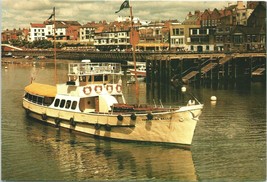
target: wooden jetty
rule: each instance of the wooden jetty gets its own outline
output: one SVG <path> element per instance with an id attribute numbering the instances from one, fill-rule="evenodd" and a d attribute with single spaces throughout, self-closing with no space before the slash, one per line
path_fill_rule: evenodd
<path id="1" fill-rule="evenodd" d="M 253 53 L 234 53 L 230 54 L 220 53 L 186 53 L 164 52 L 136 52 L 136 61 L 146 63 L 147 76 L 146 80 L 148 84 L 169 84 L 174 81 L 184 83 L 225 80 L 224 81 L 243 79 L 243 78 L 250 79 L 255 76 L 262 77 L 265 81 L 266 54 L 265 52 Z M 93 61 L 103 61 L 122 62 L 126 64 L 127 61 L 132 60 L 132 52 L 114 52 L 88 51 L 66 50 L 57 50 L 57 59 L 67 59 L 76 60 L 89 59 Z M 53 51 L 49 50 L 15 50 L 11 52 L 13 56 L 29 56 L 36 57 L 41 56 L 48 57 L 53 57 Z"/>

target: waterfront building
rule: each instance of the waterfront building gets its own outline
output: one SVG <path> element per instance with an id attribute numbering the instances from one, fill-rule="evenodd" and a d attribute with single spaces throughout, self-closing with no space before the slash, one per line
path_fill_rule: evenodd
<path id="1" fill-rule="evenodd" d="M 94 40 L 95 32 L 97 28 L 97 24 L 94 22 L 88 22 L 88 23 L 80 27 L 80 42 L 83 43 L 89 43 L 87 44 L 92 45 L 94 44 Z"/>
<path id="2" fill-rule="evenodd" d="M 241 22 L 236 21 L 236 17 L 237 13 L 233 13 L 234 11 L 227 8 L 222 12 L 224 13 L 221 18 L 220 24 L 216 27 L 215 40 L 215 44 L 218 51 L 233 52 L 255 51 L 256 50 L 265 50 L 266 32 L 266 25 L 265 21 L 266 15 L 266 7 L 261 3 L 257 3 L 256 7 L 249 4 L 249 7 L 255 7 L 252 12 L 249 9 L 249 16 L 246 21 L 246 26 L 245 21 Z M 232 5 L 230 9 L 233 9 L 233 7 L 237 7 L 237 5 Z"/>
<path id="3" fill-rule="evenodd" d="M 30 35 L 28 39 L 28 41 L 32 42 L 36 40 L 45 40 L 46 38 L 46 25 L 42 23 L 31 23 L 30 26 Z"/>
<path id="4" fill-rule="evenodd" d="M 4 30 L 1 34 L 1 41 L 4 42 L 8 42 L 14 40 L 26 40 L 28 39 L 29 29 L 24 28 L 22 29 L 14 29 L 10 30 L 8 29 Z"/>
<path id="5" fill-rule="evenodd" d="M 137 45 L 138 50 L 149 51 L 158 51 L 167 50 L 169 47 L 169 39 L 168 41 L 169 33 L 169 27 L 166 27 L 165 23 L 161 22 L 152 22 L 147 25 L 141 25 L 138 27 L 139 35 L 139 42 Z"/>
<path id="6" fill-rule="evenodd" d="M 192 52 L 213 52 L 214 50 L 214 43 L 212 38 L 213 34 L 213 28 L 211 28 L 215 26 L 214 20 L 213 22 L 211 18 L 212 17 L 210 11 L 208 10 L 204 12 L 202 12 L 198 10 L 196 10 L 194 14 L 189 13 L 186 18 L 184 22 L 181 24 L 186 25 L 186 29 L 189 33 L 188 32 L 188 36 L 186 39 L 186 50 Z"/>
<path id="7" fill-rule="evenodd" d="M 81 26 L 79 22 L 75 21 L 55 21 L 55 30 L 56 40 L 59 41 L 65 42 L 69 40 L 70 41 L 72 41 L 77 42 L 79 39 L 79 34 L 80 28 Z M 54 22 L 52 21 L 47 21 L 49 22 L 45 22 L 46 28 L 46 39 L 51 40 L 55 39 L 54 38 Z"/>

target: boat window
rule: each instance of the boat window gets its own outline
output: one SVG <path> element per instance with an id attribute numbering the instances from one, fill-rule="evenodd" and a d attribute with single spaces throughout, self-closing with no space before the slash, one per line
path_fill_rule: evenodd
<path id="1" fill-rule="evenodd" d="M 34 94 L 32 100 L 35 104 L 37 101 L 37 96 L 34 96 Z"/>
<path id="2" fill-rule="evenodd" d="M 42 97 L 38 97 L 37 99 L 37 103 L 40 104 L 44 103 L 43 102 L 43 98 Z"/>
<path id="3" fill-rule="evenodd" d="M 94 77 L 94 81 L 103 81 L 103 76 L 101 75 L 97 75 L 99 76 L 95 75 Z"/>
<path id="4" fill-rule="evenodd" d="M 70 108 L 71 102 L 70 100 L 67 100 L 65 108 L 68 109 Z"/>
<path id="5" fill-rule="evenodd" d="M 33 97 L 30 93 L 29 95 L 29 100 L 32 101 L 32 97 Z"/>
<path id="6" fill-rule="evenodd" d="M 89 75 L 88 82 L 91 82 L 92 81 L 92 77 L 90 76 Z"/>
<path id="7" fill-rule="evenodd" d="M 72 104 L 71 109 L 74 110 L 75 110 L 77 105 L 77 101 L 73 101 Z"/>
<path id="8" fill-rule="evenodd" d="M 108 81 L 108 75 L 104 75 L 104 81 Z"/>
<path id="9" fill-rule="evenodd" d="M 63 108 L 65 104 L 65 100 L 63 98 L 60 103 L 60 108 Z"/>
<path id="10" fill-rule="evenodd" d="M 27 99 L 29 98 L 29 94 L 27 92 L 25 95 L 26 100 Z"/>
<path id="11" fill-rule="evenodd" d="M 44 99 L 43 104 L 47 106 L 51 105 L 54 99 L 55 98 L 49 97 L 44 97 Z"/>
<path id="12" fill-rule="evenodd" d="M 86 76 L 80 76 L 79 79 L 80 82 L 86 82 Z"/>
<path id="13" fill-rule="evenodd" d="M 58 99 L 56 99 L 54 106 L 56 107 L 60 106 L 59 105 L 60 100 Z"/>

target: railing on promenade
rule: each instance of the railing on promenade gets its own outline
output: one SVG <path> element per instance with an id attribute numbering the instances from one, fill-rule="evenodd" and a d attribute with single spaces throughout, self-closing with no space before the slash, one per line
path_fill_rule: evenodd
<path id="1" fill-rule="evenodd" d="M 144 51 L 142 52 L 136 52 L 136 60 L 142 62 L 140 61 L 144 61 L 151 60 L 149 61 L 158 60 L 175 60 L 198 59 L 206 59 L 215 58 L 215 59 L 224 57 L 230 54 L 233 58 L 237 58 L 248 57 L 248 58 L 255 57 L 266 57 L 266 52 L 248 53 L 227 53 L 229 54 L 221 53 L 194 53 L 180 52 L 182 53 L 176 52 L 165 51 L 159 52 L 152 52 Z M 66 59 L 75 60 L 90 59 L 94 61 L 109 61 L 113 62 L 120 61 L 132 61 L 132 52 L 121 52 L 99 51 L 94 51 L 72 50 L 57 50 L 57 59 Z M 13 51 L 8 51 L 14 56 L 31 56 L 33 57 L 44 56 L 48 58 L 53 58 L 53 50 L 15 50 Z M 2 52 L 3 56 L 9 52 Z"/>

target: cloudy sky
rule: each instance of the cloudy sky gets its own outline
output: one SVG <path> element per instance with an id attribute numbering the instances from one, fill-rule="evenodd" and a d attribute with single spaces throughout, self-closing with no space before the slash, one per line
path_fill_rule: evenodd
<path id="1" fill-rule="evenodd" d="M 106 20 L 110 22 L 116 20 L 118 16 L 129 16 L 129 10 L 125 9 L 116 14 L 115 13 L 123 2 L 125 0 L 2 0 L 1 8 L 2 7 L 2 22 L 1 26 L 2 30 L 17 28 L 29 28 L 30 23 L 41 23 L 47 19 L 51 15 L 53 7 L 56 7 L 56 19 L 61 20 L 76 20 L 83 25 L 89 21 L 95 21 Z M 188 1 L 170 0 L 130 0 L 130 4 L 132 5 L 134 16 L 142 20 L 164 20 L 175 19 L 183 21 L 189 11 L 201 10 L 202 11 L 209 8 L 213 10 L 214 8 L 221 9 L 228 6 L 229 1 L 225 2 L 219 0 L 215 1 L 208 1 L 192 0 Z"/>

